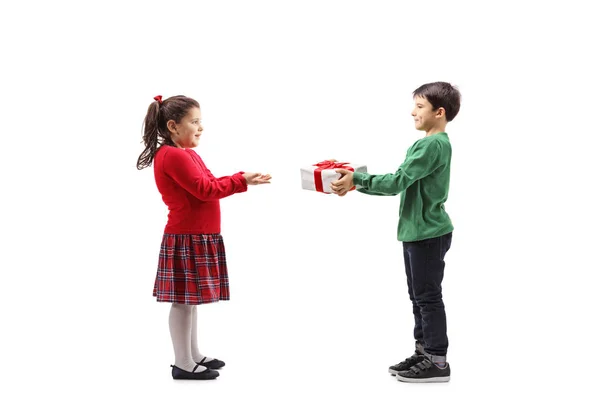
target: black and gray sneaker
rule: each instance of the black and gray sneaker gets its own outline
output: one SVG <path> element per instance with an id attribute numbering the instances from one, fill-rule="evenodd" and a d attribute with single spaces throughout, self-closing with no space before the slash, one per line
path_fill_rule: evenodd
<path id="1" fill-rule="evenodd" d="M 425 359 L 425 356 L 417 351 L 412 355 L 412 356 L 397 364 L 389 367 L 389 372 L 392 376 L 396 376 L 399 372 L 408 370 L 415 365 Z"/>
<path id="2" fill-rule="evenodd" d="M 408 369 L 409 370 L 398 372 L 396 377 L 398 381 L 415 383 L 416 382 L 448 382 L 450 379 L 450 365 L 446 362 L 446 367 L 442 368 L 439 367 L 428 358 L 424 358 L 424 359 Z"/>

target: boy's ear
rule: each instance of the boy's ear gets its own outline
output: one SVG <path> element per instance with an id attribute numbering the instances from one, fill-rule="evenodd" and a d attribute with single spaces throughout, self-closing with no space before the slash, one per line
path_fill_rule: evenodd
<path id="1" fill-rule="evenodd" d="M 445 109 L 443 107 L 439 107 L 436 111 L 435 117 L 440 118 L 445 116 L 446 114 Z"/>

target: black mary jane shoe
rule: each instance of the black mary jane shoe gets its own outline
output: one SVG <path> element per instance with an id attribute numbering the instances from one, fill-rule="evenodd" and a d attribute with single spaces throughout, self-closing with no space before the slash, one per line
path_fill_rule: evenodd
<path id="1" fill-rule="evenodd" d="M 204 357 L 201 361 L 196 364 L 200 365 L 212 370 L 216 370 L 221 368 L 225 366 L 226 365 L 223 361 L 216 359 L 210 360 L 212 361 L 204 362 L 204 361 L 208 357 Z"/>
<path id="2" fill-rule="evenodd" d="M 194 368 L 192 372 L 189 372 L 181 369 L 176 366 L 171 365 L 172 369 L 172 375 L 173 379 L 192 380 L 209 380 L 217 378 L 219 376 L 219 372 L 208 369 L 202 372 L 196 373 L 196 369 L 201 365 L 197 364 Z"/>

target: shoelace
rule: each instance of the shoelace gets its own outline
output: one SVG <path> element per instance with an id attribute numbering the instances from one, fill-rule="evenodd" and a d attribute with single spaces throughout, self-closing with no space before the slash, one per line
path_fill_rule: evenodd
<path id="1" fill-rule="evenodd" d="M 418 374 L 422 371 L 423 371 L 427 370 L 431 368 L 433 364 L 430 360 L 426 358 L 422 361 L 418 363 L 414 366 L 409 369 L 413 372 L 413 373 Z"/>

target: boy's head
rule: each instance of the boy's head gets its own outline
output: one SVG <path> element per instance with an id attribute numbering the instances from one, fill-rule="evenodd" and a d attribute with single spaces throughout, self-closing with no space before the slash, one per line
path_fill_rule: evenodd
<path id="1" fill-rule="evenodd" d="M 433 106 L 431 111 L 436 113 L 445 118 L 445 122 L 449 122 L 453 120 L 458 113 L 460 108 L 461 95 L 457 88 L 446 82 L 435 82 L 422 85 L 413 92 L 413 99 L 420 98 L 424 99 Z"/>

